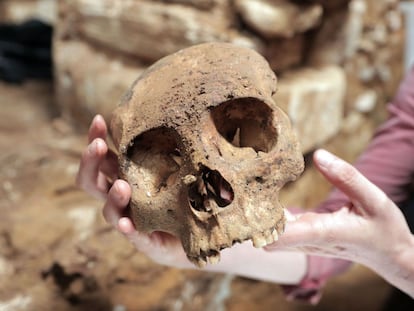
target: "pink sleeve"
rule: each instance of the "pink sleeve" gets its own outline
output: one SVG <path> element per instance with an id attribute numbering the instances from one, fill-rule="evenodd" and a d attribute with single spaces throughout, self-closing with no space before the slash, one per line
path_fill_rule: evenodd
<path id="1" fill-rule="evenodd" d="M 402 83 L 396 95 L 388 107 L 389 118 L 383 125 L 379 127 L 373 139 L 365 151 L 360 157 L 355 164 L 359 171 L 380 188 L 396 203 L 400 203 L 408 198 L 414 174 L 414 68 L 413 66 Z M 304 300 L 315 303 L 320 299 L 321 289 L 329 278 L 345 271 L 352 264 L 344 260 L 314 256 L 308 256 L 308 271 L 304 278 L 298 286 L 284 286 L 283 288 L 290 299 Z M 317 212 L 331 212 L 349 203 L 349 199 L 338 190 L 334 190 L 316 209 Z"/>

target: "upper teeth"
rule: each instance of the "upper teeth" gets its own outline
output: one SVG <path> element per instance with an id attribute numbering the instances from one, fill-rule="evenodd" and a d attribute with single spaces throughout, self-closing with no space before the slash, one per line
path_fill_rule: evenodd
<path id="1" fill-rule="evenodd" d="M 257 248 L 261 248 L 278 240 L 278 233 L 276 229 L 272 229 L 270 230 L 260 234 L 256 234 L 256 235 L 252 237 L 253 246 Z"/>
<path id="2" fill-rule="evenodd" d="M 274 228 L 261 233 L 257 234 L 252 237 L 251 239 L 253 243 L 253 246 L 257 248 L 261 248 L 278 240 L 278 232 L 276 228 Z M 220 253 L 218 250 L 216 253 L 210 252 L 208 256 L 203 255 L 202 257 L 201 254 L 198 258 L 191 260 L 195 262 L 197 266 L 201 268 L 205 266 L 208 262 L 211 264 L 215 264 L 219 262 L 220 260 Z"/>

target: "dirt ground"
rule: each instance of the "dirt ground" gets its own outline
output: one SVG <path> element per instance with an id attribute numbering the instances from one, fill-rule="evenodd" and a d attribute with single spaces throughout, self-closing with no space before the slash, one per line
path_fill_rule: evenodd
<path id="1" fill-rule="evenodd" d="M 75 186 L 74 181 L 79 159 L 86 142 L 85 135 L 76 133 L 74 129 L 59 118 L 54 101 L 52 85 L 48 83 L 28 82 L 21 86 L 16 86 L 0 83 L 0 240 L 0 311 L 94 310 L 101 311 L 158 310 L 279 310 L 283 311 L 312 310 L 353 310 L 374 311 L 381 310 L 391 293 L 391 288 L 383 280 L 367 269 L 356 266 L 348 273 L 329 282 L 320 305 L 314 307 L 299 303 L 286 301 L 278 285 L 231 276 L 194 271 L 183 271 L 158 266 L 139 253 L 119 234 L 113 230 L 103 221 L 100 210 L 102 203 L 91 198 Z"/>

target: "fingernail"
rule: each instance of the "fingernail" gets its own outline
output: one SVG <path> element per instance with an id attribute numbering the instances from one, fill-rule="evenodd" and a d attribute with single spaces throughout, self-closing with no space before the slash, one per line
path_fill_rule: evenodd
<path id="1" fill-rule="evenodd" d="M 93 118 L 92 123 L 94 123 L 103 118 L 102 117 L 102 116 L 98 114 Z"/>
<path id="2" fill-rule="evenodd" d="M 315 157 L 320 166 L 327 168 L 335 159 L 335 156 L 326 150 L 321 149 L 317 151 L 316 152 Z"/>

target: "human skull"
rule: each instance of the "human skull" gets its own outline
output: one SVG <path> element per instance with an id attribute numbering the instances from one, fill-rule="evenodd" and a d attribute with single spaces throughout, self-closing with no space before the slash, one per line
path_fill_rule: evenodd
<path id="1" fill-rule="evenodd" d="M 190 261 L 199 267 L 219 261 L 221 249 L 230 247 L 235 243 L 251 239 L 255 247 L 262 247 L 275 241 L 283 231 L 285 223 L 284 210 L 278 200 L 280 190 L 286 183 L 295 179 L 304 169 L 303 159 L 298 143 L 287 116 L 271 99 L 276 90 L 276 78 L 265 59 L 253 50 L 226 43 L 204 43 L 180 51 L 160 60 L 146 70 L 131 87 L 120 106 L 115 110 L 111 124 L 112 137 L 119 152 L 120 174 L 132 187 L 130 206 L 132 219 L 138 231 L 149 233 L 159 231 L 171 234 L 179 238 Z"/>

